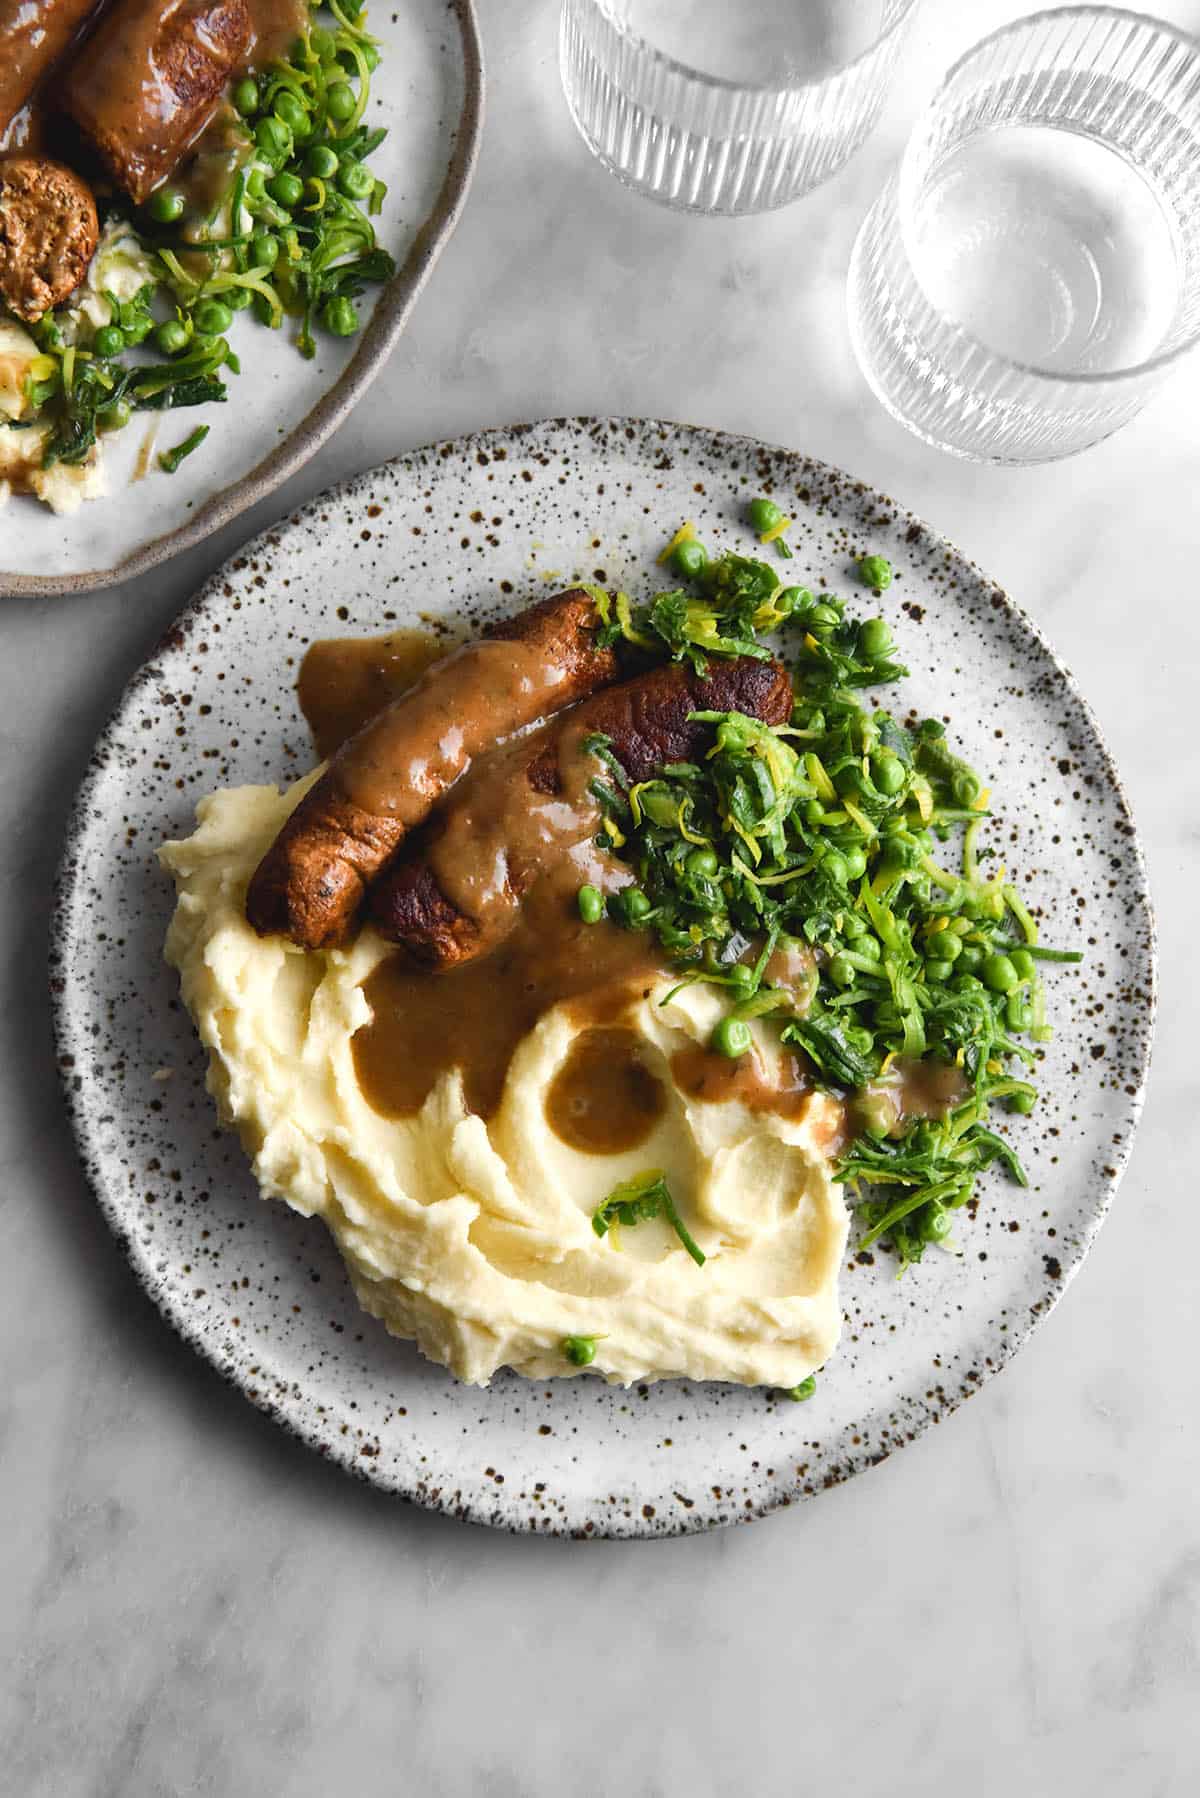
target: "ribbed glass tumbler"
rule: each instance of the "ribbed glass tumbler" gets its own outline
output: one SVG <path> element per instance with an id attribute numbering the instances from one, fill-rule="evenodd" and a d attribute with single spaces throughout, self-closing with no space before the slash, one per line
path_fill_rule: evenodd
<path id="1" fill-rule="evenodd" d="M 1042 13 L 1008 26 L 977 45 L 953 68 L 913 132 L 900 167 L 865 220 L 852 253 L 848 287 L 849 327 L 861 367 L 884 407 L 919 436 L 955 454 L 988 462 L 1032 463 L 1066 456 L 1105 438 L 1133 417 L 1200 335 L 1200 43 L 1166 24 L 1121 10 L 1083 5 Z"/>
<path id="2" fill-rule="evenodd" d="M 610 171 L 647 196 L 684 210 L 710 214 L 748 214 L 785 205 L 832 176 L 864 141 L 878 117 L 899 42 L 918 0 L 569 0 L 564 0 L 560 25 L 560 67 L 567 103 L 584 140 Z"/>

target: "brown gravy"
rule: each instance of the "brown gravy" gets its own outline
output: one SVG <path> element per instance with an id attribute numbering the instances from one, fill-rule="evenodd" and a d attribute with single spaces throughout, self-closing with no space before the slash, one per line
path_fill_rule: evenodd
<path id="1" fill-rule="evenodd" d="M 570 1053 L 548 1089 L 544 1103 L 545 1117 L 556 1135 L 569 1146 L 589 1154 L 621 1153 L 637 1147 L 647 1139 L 663 1112 L 666 1098 L 662 1084 L 646 1064 L 642 1042 L 633 1031 L 620 1026 L 592 1026 L 576 1038 Z"/>
<path id="2" fill-rule="evenodd" d="M 297 683 L 299 704 L 321 759 L 328 757 L 391 702 L 413 686 L 430 665 L 446 655 L 454 643 L 430 631 L 406 629 L 365 638 L 329 639 L 313 643 L 303 658 Z"/>
<path id="3" fill-rule="evenodd" d="M 805 1059 L 795 1051 L 784 1050 L 780 1058 L 777 1082 L 770 1081 L 756 1050 L 734 1059 L 711 1051 L 701 1044 L 690 1044 L 671 1057 L 671 1071 L 677 1088 L 687 1097 L 705 1103 L 723 1103 L 736 1101 L 752 1112 L 770 1113 L 795 1121 L 802 1116 L 814 1085 Z"/>
<path id="4" fill-rule="evenodd" d="M 454 1067 L 462 1068 L 467 1107 L 487 1119 L 497 1111 L 513 1054 L 524 1037 L 556 1004 L 569 1000 L 575 1015 L 593 1027 L 617 1023 L 631 1001 L 646 993 L 664 970 L 656 940 L 647 932 L 627 931 L 606 921 L 586 926 L 579 917 L 575 893 L 583 882 L 601 883 L 604 873 L 583 852 L 568 857 L 529 891 L 512 931 L 492 953 L 440 974 L 415 972 L 402 956 L 380 962 L 363 987 L 374 1016 L 351 1040 L 357 1080 L 371 1107 L 386 1117 L 407 1117 L 417 1113 L 442 1074 Z"/>
<path id="5" fill-rule="evenodd" d="M 392 816 L 408 827 L 420 821 L 475 757 L 554 710 L 559 701 L 557 690 L 571 677 L 560 661 L 549 659 L 539 644 L 495 638 L 470 641 L 430 666 L 411 689 L 401 717 L 385 710 L 346 744 L 333 769 L 340 797 L 377 817 Z"/>

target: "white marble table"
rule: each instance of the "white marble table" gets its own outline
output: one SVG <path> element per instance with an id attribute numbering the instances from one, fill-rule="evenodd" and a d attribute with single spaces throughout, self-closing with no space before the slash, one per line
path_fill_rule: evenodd
<path id="1" fill-rule="evenodd" d="M 1200 1082 L 1191 1035 L 1200 1009 L 1194 896 L 1200 885 L 1200 771 L 1196 678 L 1200 660 L 1200 375 L 1190 370 L 1125 434 L 1078 459 L 1034 473 L 976 468 L 926 450 L 883 416 L 855 371 L 840 292 L 850 238 L 922 92 L 967 40 L 1023 9 L 1004 0 L 927 0 L 885 125 L 847 172 L 807 202 L 762 220 L 705 223 L 658 210 L 625 192 L 590 161 L 566 118 L 554 69 L 554 0 L 485 0 L 490 116 L 473 200 L 398 353 L 359 413 L 284 494 L 168 569 L 91 599 L 7 604 L 0 619 L 0 705 L 4 1001 L 0 1013 L 0 1493 L 0 1790 L 17 1798 L 128 1798 L 402 1792 L 443 1797 L 833 1792 L 1185 1798 L 1200 1782 L 1200 1524 L 1195 1333 Z M 864 475 L 952 535 L 1039 618 L 1092 699 L 1124 771 L 1148 849 L 1161 926 L 1164 999 L 1150 1103 L 1120 1200 L 1079 1283 L 1014 1365 L 943 1427 L 864 1479 L 746 1530 L 662 1544 L 592 1545 L 511 1539 L 433 1519 L 348 1482 L 259 1417 L 173 1339 L 135 1285 L 84 1190 L 58 1099 L 44 993 L 45 902 L 69 799 L 113 695 L 190 591 L 251 530 L 336 478 L 436 436 L 536 415 L 609 411 L 686 418 L 800 446 Z M 1164 14 L 1200 28 L 1196 0 L 1162 0 Z"/>

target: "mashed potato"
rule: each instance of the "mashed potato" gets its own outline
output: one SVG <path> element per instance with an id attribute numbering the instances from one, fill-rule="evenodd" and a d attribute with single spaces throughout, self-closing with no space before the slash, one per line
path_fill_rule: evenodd
<path id="1" fill-rule="evenodd" d="M 679 1049 L 706 1040 L 720 1006 L 709 989 L 692 986 L 662 1008 L 654 995 L 631 1015 L 645 1061 L 665 1083 L 668 1100 L 647 1141 L 620 1155 L 582 1153 L 561 1141 L 545 1120 L 544 1098 L 579 1029 L 561 1007 L 546 1014 L 516 1050 L 499 1110 L 489 1123 L 467 1111 L 457 1071 L 444 1074 L 415 1118 L 386 1118 L 369 1106 L 356 1077 L 351 1038 L 371 1015 L 361 987 L 388 947 L 368 930 L 347 950 L 307 954 L 280 939 L 259 939 L 243 919 L 246 882 L 308 781 L 281 796 L 272 786 L 221 790 L 200 803 L 195 835 L 159 850 L 179 894 L 165 950 L 210 1059 L 209 1084 L 224 1122 L 238 1129 L 264 1194 L 326 1221 L 364 1308 L 465 1381 L 484 1385 L 501 1366 L 538 1378 L 574 1373 L 561 1345 L 570 1334 L 597 1337 L 595 1369 L 618 1384 L 676 1376 L 793 1387 L 828 1358 L 839 1335 L 838 1277 L 849 1220 L 827 1158 L 835 1121 L 831 1102 L 814 1093 L 796 1119 L 685 1098 L 670 1082 L 669 1059 Z M 599 1238 L 590 1216 L 615 1184 L 651 1166 L 663 1169 L 707 1261 L 698 1268 L 661 1218 Z"/>

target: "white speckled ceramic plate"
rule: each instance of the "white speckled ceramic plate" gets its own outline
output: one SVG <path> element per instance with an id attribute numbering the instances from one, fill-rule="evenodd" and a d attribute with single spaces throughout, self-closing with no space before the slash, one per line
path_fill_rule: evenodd
<path id="1" fill-rule="evenodd" d="M 317 356 L 308 363 L 298 355 L 289 330 L 266 331 L 250 315 L 236 321 L 230 340 L 243 359 L 243 373 L 227 379 L 228 401 L 187 412 L 185 428 L 174 414 L 133 423 L 104 447 L 110 494 L 61 519 L 30 498 L 15 498 L 0 510 L 0 595 L 53 594 L 91 590 L 140 573 L 201 539 L 271 492 L 306 461 L 341 423 L 389 355 L 463 207 L 477 155 L 483 117 L 483 73 L 473 0 L 372 0 L 368 23 L 382 45 L 382 62 L 373 83 L 367 122 L 386 126 L 389 134 L 371 162 L 389 190 L 378 224 L 379 240 L 396 258 L 397 272 L 388 284 L 365 295 L 359 307 L 365 326 L 353 339 L 338 340 L 319 332 Z M 161 449 L 179 441 L 198 421 L 212 426 L 207 442 L 169 478 L 152 465 L 144 480 L 133 477 L 148 431 Z"/>
<path id="2" fill-rule="evenodd" d="M 752 1518 L 876 1463 L 980 1387 L 1048 1311 L 1085 1255 L 1127 1159 L 1146 1074 L 1153 1015 L 1154 935 L 1142 858 L 1116 774 L 1086 703 L 1026 616 L 953 546 L 877 492 L 796 453 L 694 428 L 634 421 L 557 421 L 427 448 L 332 491 L 255 541 L 208 584 L 126 690 L 97 746 L 70 828 L 57 903 L 52 972 L 63 1077 L 89 1178 L 141 1281 L 177 1329 L 258 1405 L 363 1478 L 454 1515 L 511 1528 L 606 1535 L 667 1534 Z M 646 591 L 664 534 L 690 516 L 709 545 L 748 544 L 738 502 L 766 487 L 793 513 L 791 578 L 843 588 L 855 553 L 882 551 L 898 570 L 884 605 L 912 671 L 905 702 L 951 719 L 970 759 L 993 777 L 1004 857 L 1046 905 L 1045 940 L 1082 944 L 1087 965 L 1051 978 L 1057 1033 L 1043 1063 L 1044 1104 L 1011 1130 L 1032 1176 L 1028 1191 L 988 1176 L 959 1259 L 934 1254 L 899 1281 L 883 1254 L 847 1259 L 844 1337 L 811 1402 L 796 1406 L 765 1390 L 672 1383 L 620 1391 L 591 1378 L 533 1383 L 505 1374 L 487 1392 L 465 1388 L 360 1314 L 324 1228 L 259 1199 L 236 1140 L 216 1130 L 199 1048 L 160 953 L 173 897 L 152 856 L 157 843 L 190 830 L 195 799 L 217 784 L 292 778 L 311 758 L 292 683 L 305 645 L 326 634 L 368 634 L 431 612 L 477 620 L 555 582 L 584 577 Z"/>

